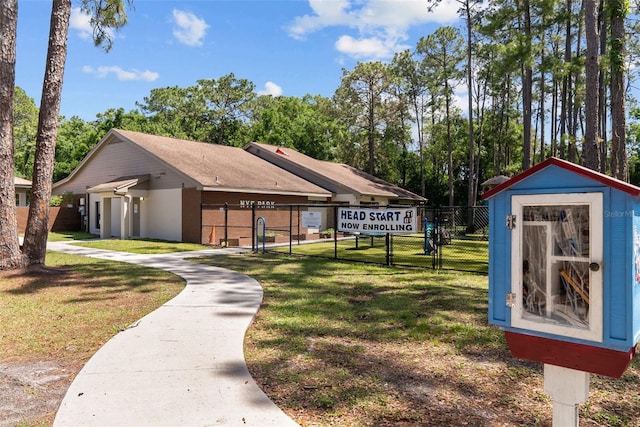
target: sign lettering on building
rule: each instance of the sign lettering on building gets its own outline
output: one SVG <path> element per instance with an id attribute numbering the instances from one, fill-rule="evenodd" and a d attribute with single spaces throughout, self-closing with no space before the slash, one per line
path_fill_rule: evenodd
<path id="1" fill-rule="evenodd" d="M 413 233 L 418 231 L 417 226 L 417 208 L 390 208 L 382 210 L 380 209 L 358 208 L 339 208 L 338 213 L 338 230 L 344 232 L 377 233 Z"/>
<path id="2" fill-rule="evenodd" d="M 240 208 L 251 208 L 255 205 L 257 209 L 275 209 L 275 202 L 273 201 L 269 201 L 257 200 L 259 201 L 251 200 L 240 200 Z"/>

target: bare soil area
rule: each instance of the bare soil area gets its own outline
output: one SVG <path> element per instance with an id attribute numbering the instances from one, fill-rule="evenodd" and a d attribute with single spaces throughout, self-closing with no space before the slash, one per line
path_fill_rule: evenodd
<path id="1" fill-rule="evenodd" d="M 76 367 L 62 365 L 55 361 L 41 361 L 22 364 L 16 362 L 11 364 L 0 364 L 0 427 L 7 427 L 27 424 L 40 425 L 51 425 L 58 407 L 77 369 Z"/>
<path id="2" fill-rule="evenodd" d="M 117 332 L 169 300 L 183 289 L 184 281 L 177 276 L 158 270 L 105 261 L 87 260 L 78 261 L 77 257 L 73 268 L 65 266 L 54 268 L 34 268 L 18 271 L 0 271 L 0 427 L 47 427 L 52 425 L 57 410 L 72 380 L 96 351 Z M 51 254 L 47 258 L 56 259 L 64 256 Z M 66 262 L 67 258 L 61 258 L 58 264 Z"/>

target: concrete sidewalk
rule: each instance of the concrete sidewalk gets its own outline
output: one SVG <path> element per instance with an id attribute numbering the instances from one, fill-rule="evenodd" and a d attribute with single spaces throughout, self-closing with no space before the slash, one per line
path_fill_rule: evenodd
<path id="1" fill-rule="evenodd" d="M 54 426 L 293 426 L 297 425 L 266 396 L 251 378 L 244 360 L 243 341 L 245 333 L 262 301 L 262 289 L 256 281 L 246 276 L 232 271 L 185 261 L 184 258 L 208 254 L 230 253 L 233 249 L 153 255 L 141 255 L 84 248 L 66 243 L 51 242 L 48 247 L 52 250 L 155 267 L 178 274 L 187 280 L 187 285 L 179 295 L 112 338 L 90 359 L 71 384 L 56 415 Z"/>

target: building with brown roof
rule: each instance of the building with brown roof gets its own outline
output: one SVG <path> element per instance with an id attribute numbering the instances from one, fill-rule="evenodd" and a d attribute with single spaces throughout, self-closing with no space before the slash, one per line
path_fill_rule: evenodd
<path id="1" fill-rule="evenodd" d="M 245 150 L 329 191 L 332 193 L 332 202 L 353 205 L 378 205 L 383 206 L 422 203 L 426 203 L 427 199 L 385 181 L 346 164 L 318 160 L 303 154 L 293 149 L 280 147 L 256 142 L 252 142 L 244 146 Z"/>
<path id="2" fill-rule="evenodd" d="M 318 161 L 295 151 L 257 143 L 248 144 L 245 149 L 190 141 L 123 130 L 111 129 L 68 177 L 54 184 L 53 194 L 72 193 L 82 198 L 80 210 L 84 220 L 86 230 L 103 238 L 114 237 L 126 238 L 139 237 L 203 243 L 219 243 L 214 229 L 206 230 L 205 224 L 218 224 L 224 206 L 232 205 L 237 207 L 244 221 L 251 225 L 254 206 L 261 209 L 260 215 L 268 219 L 270 223 L 282 222 L 282 212 L 268 208 L 279 205 L 304 205 L 334 203 L 355 204 L 403 204 L 424 201 L 421 197 L 345 165 Z M 287 161 L 279 160 L 280 152 L 286 152 Z M 235 230 L 236 236 L 224 237 L 248 237 Z"/>
<path id="3" fill-rule="evenodd" d="M 331 193 L 318 186 L 296 176 L 239 148 L 190 141 L 113 129 L 105 136 L 68 177 L 54 184 L 53 194 L 73 193 L 84 197 L 83 213 L 86 219 L 86 230 L 105 238 L 114 236 L 122 238 L 141 237 L 194 242 L 202 242 L 202 204 L 228 203 L 239 204 L 243 200 L 248 207 L 255 202 L 268 200 L 272 203 L 308 203 L 312 201 L 326 202 L 330 199 Z"/>
<path id="4" fill-rule="evenodd" d="M 16 206 L 28 206 L 28 196 L 30 192 L 33 183 L 29 180 L 18 177 L 14 177 L 14 182 L 16 198 Z"/>

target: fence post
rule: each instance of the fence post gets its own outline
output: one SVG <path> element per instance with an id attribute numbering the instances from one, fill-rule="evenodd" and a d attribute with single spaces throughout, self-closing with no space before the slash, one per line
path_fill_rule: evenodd
<path id="1" fill-rule="evenodd" d="M 224 209 L 225 209 L 224 224 L 224 246 L 228 248 L 228 204 L 229 203 L 225 202 Z"/>
<path id="2" fill-rule="evenodd" d="M 432 268 L 435 270 L 437 266 L 436 260 L 438 256 L 440 249 L 438 244 L 439 236 L 439 208 L 434 209 L 433 232 L 433 243 L 434 251 L 432 259 Z"/>
<path id="3" fill-rule="evenodd" d="M 334 206 L 334 216 L 333 214 L 334 220 L 334 225 L 333 230 L 334 228 L 334 259 L 338 260 L 338 246 L 337 242 L 338 222 L 338 206 Z"/>
<path id="4" fill-rule="evenodd" d="M 291 256 L 292 252 L 292 235 L 293 229 L 292 231 L 293 223 L 293 205 L 289 205 L 289 253 Z"/>
<path id="5" fill-rule="evenodd" d="M 301 231 L 300 224 L 300 205 L 297 205 L 297 244 L 300 245 L 300 235 Z"/>
<path id="6" fill-rule="evenodd" d="M 203 213 L 204 203 L 203 205 L 202 200 L 201 198 L 200 207 L 200 213 L 199 217 L 200 223 L 201 232 L 200 237 L 200 244 L 203 244 L 205 240 L 204 241 L 204 236 L 206 236 L 206 232 L 204 228 L 203 219 Z M 89 215 L 88 212 L 90 205 L 88 201 L 89 199 L 87 198 L 87 215 Z"/>
<path id="7" fill-rule="evenodd" d="M 392 240 L 391 233 L 386 233 L 385 237 L 386 251 L 386 265 L 391 267 L 392 263 Z"/>
<path id="8" fill-rule="evenodd" d="M 252 251 L 257 253 L 258 249 L 256 242 L 256 230 L 255 226 L 256 222 L 256 207 L 254 202 L 252 205 L 252 218 L 251 223 L 252 243 Z"/>
<path id="9" fill-rule="evenodd" d="M 333 227 L 332 227 L 334 231 L 333 233 L 334 247 L 334 256 L 337 260 L 337 255 L 338 233 L 337 224 L 338 224 L 336 216 L 336 212 L 334 212 L 334 220 Z"/>
<path id="10" fill-rule="evenodd" d="M 437 237 L 437 246 L 438 250 L 436 254 L 437 258 L 437 265 L 438 269 L 442 269 L 443 261 L 442 246 L 440 228 L 439 230 L 440 224 L 439 226 L 436 233 Z M 441 208 L 437 209 L 439 210 L 438 215 L 441 216 L 442 212 Z"/>

